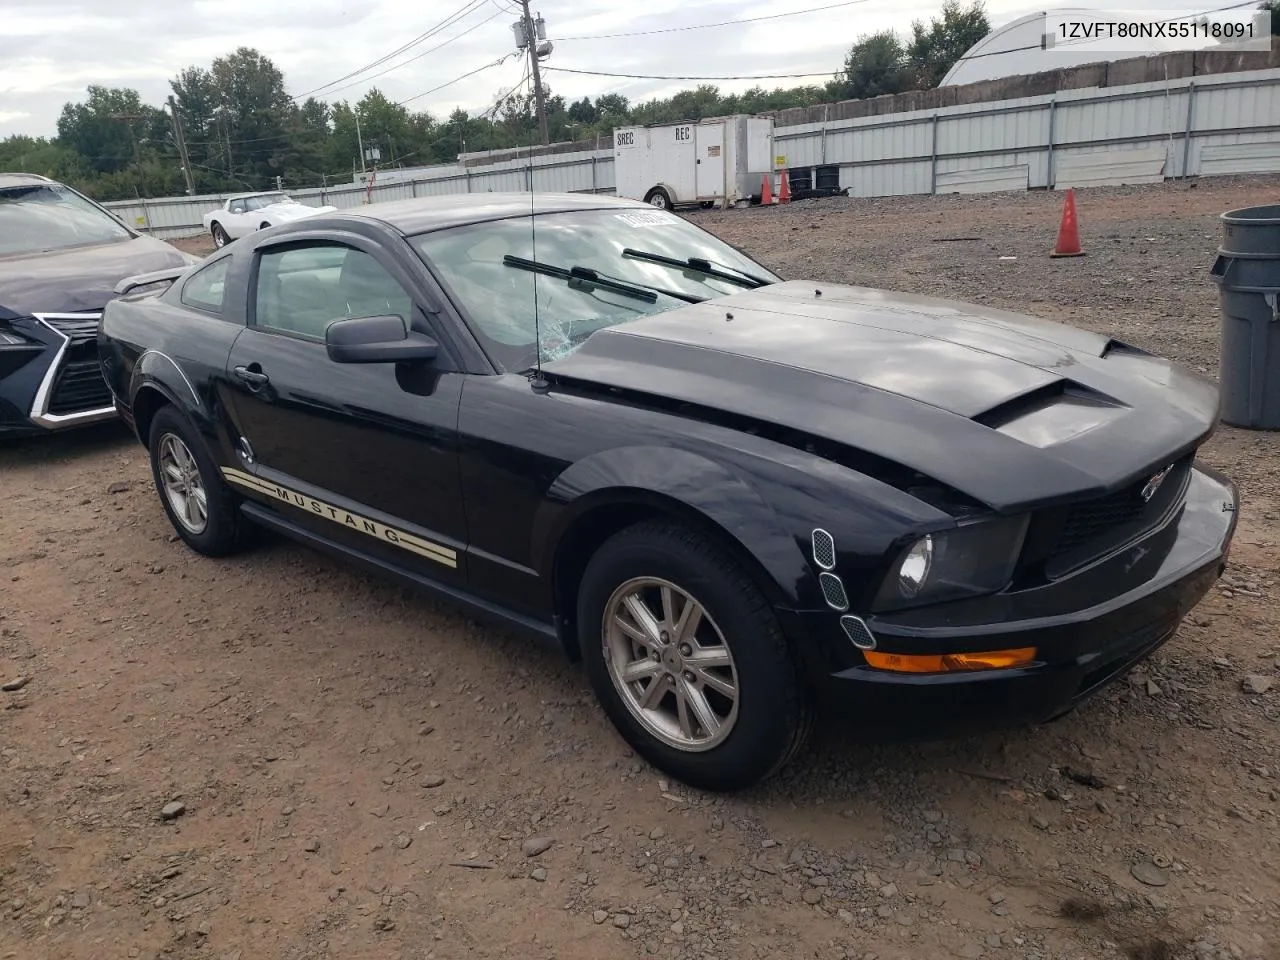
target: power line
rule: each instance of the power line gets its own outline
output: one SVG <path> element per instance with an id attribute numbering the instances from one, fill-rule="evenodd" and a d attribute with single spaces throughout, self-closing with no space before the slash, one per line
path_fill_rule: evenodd
<path id="1" fill-rule="evenodd" d="M 519 55 L 519 52 L 512 52 L 496 60 L 474 69 L 437 86 L 397 102 L 401 106 L 418 99 L 427 96 L 481 72 L 501 64 L 513 56 Z"/>
<path id="2" fill-rule="evenodd" d="M 649 75 L 599 71 L 554 67 L 546 66 L 544 70 L 566 73 L 595 76 L 632 79 L 690 81 L 772 80 L 781 79 L 798 79 L 818 77 L 830 77 L 839 71 L 829 70 L 812 73 L 760 75 L 748 76 L 691 76 Z"/>
<path id="3" fill-rule="evenodd" d="M 867 2 L 869 0 L 845 0 L 843 2 L 817 7 L 777 14 L 731 20 L 719 22 L 649 30 L 599 35 L 585 35 L 554 38 L 554 42 L 573 41 L 584 41 L 644 36 L 713 28 L 772 20 L 843 8 Z"/>
<path id="4" fill-rule="evenodd" d="M 503 10 L 499 10 L 483 20 L 477 23 L 458 34 L 399 63 L 394 64 L 379 72 L 327 90 L 325 96 L 331 96 L 342 90 L 364 83 L 369 82 L 401 68 L 434 52 L 458 40 L 490 22 L 497 17 L 507 13 Z"/>
<path id="5" fill-rule="evenodd" d="M 482 4 L 486 0 L 469 0 L 464 6 L 445 19 L 389 53 L 343 76 L 291 98 L 295 100 L 301 99 L 334 86 L 376 67 L 401 54 L 455 23 Z"/>

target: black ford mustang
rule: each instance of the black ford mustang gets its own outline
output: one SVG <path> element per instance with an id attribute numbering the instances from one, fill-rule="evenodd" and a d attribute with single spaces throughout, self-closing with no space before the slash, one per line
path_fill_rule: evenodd
<path id="1" fill-rule="evenodd" d="M 96 354 L 95 341 L 100 312 L 120 280 L 133 274 L 189 264 L 194 260 L 163 241 L 134 233 L 95 203 L 66 186 L 38 175 L 0 173 L 0 437 L 40 432 L 116 418 L 111 396 L 103 382 Z"/>
<path id="2" fill-rule="evenodd" d="M 584 663 L 603 707 L 626 739 L 657 766 L 694 785 L 731 790 L 769 776 L 797 750 L 819 706 L 844 706 L 860 718 L 859 732 L 947 734 L 976 725 L 1044 720 L 1062 713 L 1165 642 L 1222 571 L 1237 515 L 1233 484 L 1194 462 L 1218 414 L 1214 386 L 1115 339 L 1010 313 L 833 284 L 785 281 L 679 216 L 607 197 L 519 195 L 448 197 L 384 204 L 265 230 L 225 247 L 160 293 L 127 294 L 107 306 L 99 332 L 101 364 L 119 410 L 149 449 L 160 499 L 179 535 L 197 552 L 227 554 L 259 524 L 362 561 L 557 643 Z"/>

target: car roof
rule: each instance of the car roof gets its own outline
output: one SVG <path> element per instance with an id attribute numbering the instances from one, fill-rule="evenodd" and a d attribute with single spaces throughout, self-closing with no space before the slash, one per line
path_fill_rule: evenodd
<path id="1" fill-rule="evenodd" d="M 243 199 L 259 196 L 286 194 L 284 190 L 266 190 L 231 195 L 226 199 L 230 200 Z"/>
<path id="2" fill-rule="evenodd" d="M 651 206 L 639 201 L 588 193 L 486 193 L 444 195 L 378 203 L 328 214 L 325 219 L 358 219 L 380 221 L 408 236 L 468 223 L 547 213 L 600 209 L 632 209 L 653 210 Z"/>
<path id="3" fill-rule="evenodd" d="M 50 178 L 40 175 L 17 172 L 0 172 L 0 188 L 47 183 L 55 183 Z"/>

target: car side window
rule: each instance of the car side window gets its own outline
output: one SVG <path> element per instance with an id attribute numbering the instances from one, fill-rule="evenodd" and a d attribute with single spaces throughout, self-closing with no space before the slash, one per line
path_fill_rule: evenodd
<path id="1" fill-rule="evenodd" d="M 232 257 L 224 256 L 216 261 L 200 268 L 186 280 L 181 291 L 180 300 L 184 305 L 211 312 L 220 313 L 223 309 L 225 294 L 225 283 Z"/>
<path id="2" fill-rule="evenodd" d="M 263 253 L 258 266 L 255 294 L 255 325 L 323 341 L 329 323 L 346 318 L 394 315 L 401 317 L 408 326 L 412 321 L 412 298 L 377 259 L 361 250 L 335 243 L 319 243 L 295 246 Z"/>
<path id="3" fill-rule="evenodd" d="M 245 212 L 245 205 L 244 201 L 233 201 L 229 208 L 230 212 L 239 214 Z"/>

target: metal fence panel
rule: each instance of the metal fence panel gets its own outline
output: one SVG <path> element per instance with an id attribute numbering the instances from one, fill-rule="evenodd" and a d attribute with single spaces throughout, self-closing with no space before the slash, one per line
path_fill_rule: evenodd
<path id="1" fill-rule="evenodd" d="M 1127 85 L 1066 90 L 1051 94 L 888 115 L 776 127 L 776 152 L 790 166 L 839 165 L 841 186 L 856 196 L 890 196 L 948 190 L 1008 189 L 1026 173 L 1027 188 L 1108 182 L 1155 182 L 1162 178 L 1239 172 L 1280 172 L 1280 68 Z M 614 162 L 611 148 L 510 157 L 490 162 L 478 155 L 469 167 L 458 164 L 382 172 L 370 192 L 365 182 L 290 192 L 300 202 L 348 209 L 374 202 L 472 192 L 522 191 L 615 193 Z M 223 195 L 106 203 L 124 221 L 163 238 L 203 233 L 200 217 L 226 200 Z"/>

